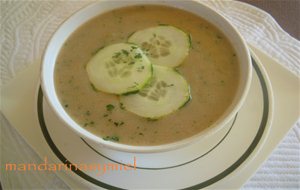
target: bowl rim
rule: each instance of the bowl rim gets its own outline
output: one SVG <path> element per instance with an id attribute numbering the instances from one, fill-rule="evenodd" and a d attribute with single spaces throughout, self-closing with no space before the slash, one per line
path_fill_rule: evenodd
<path id="1" fill-rule="evenodd" d="M 59 112 L 53 99 L 50 95 L 47 82 L 47 78 L 45 78 L 45 73 L 48 72 L 46 67 L 47 61 L 47 57 L 57 34 L 60 30 L 69 23 L 71 19 L 88 11 L 96 5 L 109 2 L 109 0 L 101 0 L 103 1 L 96 2 L 82 8 L 70 16 L 61 24 L 58 27 L 48 42 L 42 58 L 42 63 L 40 72 L 41 74 L 41 84 L 44 96 L 51 108 L 62 122 L 75 132 L 81 137 L 89 139 L 98 144 L 111 149 L 125 152 L 142 153 L 164 152 L 180 148 L 192 143 L 208 137 L 220 130 L 221 128 L 231 120 L 241 107 L 245 101 L 247 95 L 249 91 L 251 83 L 252 73 L 251 59 L 250 52 L 245 41 L 237 29 L 222 15 L 199 0 L 192 0 L 189 2 L 195 2 L 204 9 L 207 10 L 224 21 L 227 26 L 233 31 L 245 53 L 247 57 L 247 71 L 246 82 L 244 86 L 238 89 L 242 89 L 242 93 L 228 114 L 223 113 L 213 124 L 204 130 L 194 135 L 175 142 L 157 145 L 141 146 L 130 145 L 107 141 L 85 129 L 78 124 L 64 111 L 69 118 L 68 119 L 62 116 L 61 112 Z M 126 7 L 134 5 L 163 5 L 177 8 L 173 0 L 157 1 L 131 1 L 137 4 L 128 4 L 124 6 L 123 5 L 119 7 Z M 71 34 L 86 22 L 86 21 L 73 28 Z M 210 23 L 222 32 L 224 32 L 221 28 L 216 26 L 215 24 L 208 21 Z M 102 14 L 103 13 L 95 14 L 89 20 Z M 59 101 L 60 108 L 64 110 L 62 105 Z M 104 12 L 116 9 L 117 8 L 112 8 Z M 58 99 L 55 89 L 53 86 L 56 97 Z M 184 10 L 196 14 L 191 11 L 184 9 Z M 223 119 L 219 119 L 224 115 L 225 115 Z M 179 4 L 184 2 L 175 2 Z M 53 66 L 55 69 L 55 61 Z M 60 44 L 63 45 L 65 41 Z M 70 122 L 71 119 L 74 122 Z M 55 58 L 56 61 L 57 56 Z"/>

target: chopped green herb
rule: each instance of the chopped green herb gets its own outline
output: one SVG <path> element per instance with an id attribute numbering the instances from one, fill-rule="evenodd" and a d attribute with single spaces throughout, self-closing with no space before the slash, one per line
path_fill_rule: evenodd
<path id="1" fill-rule="evenodd" d="M 132 86 L 128 87 L 128 89 L 134 88 L 139 85 L 137 82 L 134 82 Z M 133 94 L 131 93 L 136 93 L 135 90 L 134 92 L 130 92 L 122 94 L 122 95 Z M 138 89 L 137 92 L 139 91 Z"/>
<path id="2" fill-rule="evenodd" d="M 223 39 L 224 38 L 220 35 L 218 34 L 215 36 L 219 39 Z"/>
<path id="3" fill-rule="evenodd" d="M 109 114 L 104 114 L 103 117 L 107 117 L 108 115 Z"/>
<path id="4" fill-rule="evenodd" d="M 94 121 L 92 121 L 88 124 L 94 125 Z"/>
<path id="5" fill-rule="evenodd" d="M 90 115 L 90 111 L 88 109 L 88 112 L 87 110 L 85 114 L 88 116 Z"/>
<path id="6" fill-rule="evenodd" d="M 109 122 L 112 122 L 112 119 L 108 119 Z"/>
<path id="7" fill-rule="evenodd" d="M 67 108 L 70 106 L 67 104 L 65 104 L 64 107 Z"/>
<path id="8" fill-rule="evenodd" d="M 112 58 L 118 58 L 121 54 L 121 52 L 118 52 L 114 54 Z"/>
<path id="9" fill-rule="evenodd" d="M 115 107 L 111 104 L 110 104 L 106 105 L 107 112 L 108 111 L 112 111 Z"/>
<path id="10" fill-rule="evenodd" d="M 107 137 L 103 137 L 103 140 L 109 141 L 113 141 L 118 142 L 119 141 L 119 137 L 115 136 L 105 136 Z"/>
<path id="11" fill-rule="evenodd" d="M 134 56 L 135 59 L 139 59 L 142 58 L 142 54 L 139 53 Z"/>
<path id="12" fill-rule="evenodd" d="M 158 119 L 151 118 L 147 118 L 147 121 L 157 121 Z"/>
<path id="13" fill-rule="evenodd" d="M 129 53 L 127 50 L 121 49 L 123 50 L 121 50 L 123 54 L 127 56 Z"/>
<path id="14" fill-rule="evenodd" d="M 124 104 L 122 103 L 119 104 L 120 109 L 124 110 L 125 108 Z"/>
<path id="15" fill-rule="evenodd" d="M 160 23 L 157 25 L 162 26 L 170 26 L 168 24 Z"/>
<path id="16" fill-rule="evenodd" d="M 139 135 L 144 136 L 144 134 L 140 132 Z"/>
<path id="17" fill-rule="evenodd" d="M 123 125 L 125 123 L 122 121 L 120 122 L 114 122 L 114 125 L 117 127 Z"/>
<path id="18" fill-rule="evenodd" d="M 143 71 L 145 67 L 143 66 L 139 67 L 137 69 L 138 72 L 142 72 Z"/>

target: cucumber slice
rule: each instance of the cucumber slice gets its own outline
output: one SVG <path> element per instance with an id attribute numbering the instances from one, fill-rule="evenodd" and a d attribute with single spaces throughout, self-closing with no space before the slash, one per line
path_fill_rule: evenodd
<path id="1" fill-rule="evenodd" d="M 152 65 L 150 61 L 147 57 L 139 47 L 133 44 L 125 43 L 118 43 L 105 47 L 97 52 L 88 63 L 86 67 L 86 70 L 88 74 L 88 77 L 93 86 L 98 90 L 109 93 L 118 94 L 130 93 L 135 92 L 142 88 L 152 77 Z"/>
<path id="2" fill-rule="evenodd" d="M 178 72 L 171 68 L 155 65 L 153 65 L 153 76 L 150 82 L 142 89 L 138 93 L 120 97 L 120 102 L 124 105 L 125 109 L 138 115 L 144 117 L 152 119 L 156 119 L 173 112 L 177 110 L 190 100 L 190 89 L 189 85 L 185 79 Z"/>
<path id="3" fill-rule="evenodd" d="M 160 26 L 148 28 L 143 30 L 140 30 L 134 33 L 129 37 L 128 42 L 134 43 L 140 46 L 145 53 L 153 64 L 165 66 L 170 67 L 176 67 L 183 63 L 183 61 L 189 52 L 190 46 L 190 38 L 188 34 L 177 28 L 172 26 L 164 25 L 165 26 Z"/>

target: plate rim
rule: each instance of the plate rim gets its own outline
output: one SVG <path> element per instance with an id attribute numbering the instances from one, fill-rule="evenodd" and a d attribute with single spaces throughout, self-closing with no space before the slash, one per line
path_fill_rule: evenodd
<path id="1" fill-rule="evenodd" d="M 251 157 L 260 143 L 263 144 L 266 138 L 262 138 L 268 131 L 265 134 L 265 129 L 269 126 L 272 119 L 273 111 L 273 96 L 271 84 L 267 74 L 263 66 L 257 57 L 252 53 L 251 57 L 252 65 L 259 80 L 260 87 L 263 94 L 263 115 L 261 119 L 260 125 L 256 134 L 251 143 L 243 154 L 232 164 L 220 173 L 211 178 L 200 183 L 192 186 L 183 188 L 184 189 L 198 189 L 206 187 L 215 183 L 224 178 L 233 172 L 249 158 Z M 39 87 L 37 97 L 37 104 L 38 122 L 43 135 L 48 145 L 57 158 L 62 162 L 69 166 L 73 164 L 61 153 L 52 140 L 47 128 L 43 113 L 43 93 L 41 87 Z M 74 170 L 75 169 L 69 168 L 80 177 L 91 183 L 100 187 L 112 189 L 122 189 L 124 188 L 114 186 L 103 182 L 96 179 L 90 176 L 82 171 L 78 169 Z M 263 140 L 263 142 L 260 141 Z"/>

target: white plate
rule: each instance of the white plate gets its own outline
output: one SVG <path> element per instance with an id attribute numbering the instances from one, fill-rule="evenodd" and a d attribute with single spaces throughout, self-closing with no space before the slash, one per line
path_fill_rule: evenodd
<path id="1" fill-rule="evenodd" d="M 253 79 L 251 89 L 245 104 L 231 123 L 213 137 L 179 150 L 160 154 L 131 154 L 103 149 L 88 141 L 84 141 L 61 123 L 49 108 L 37 86 L 39 82 L 39 65 L 36 64 L 15 78 L 10 85 L 5 88 L 2 95 L 2 111 L 10 122 L 38 153 L 42 159 L 48 158 L 47 163 L 101 164 L 102 165 L 117 162 L 132 163 L 135 156 L 138 169 L 129 171 L 111 170 L 101 175 L 96 171 L 56 171 L 56 173 L 74 189 L 78 188 L 93 189 L 102 187 L 112 189 L 122 188 L 127 189 L 155 188 L 164 189 L 198 189 L 202 187 L 217 188 L 239 188 L 259 166 L 295 121 L 299 115 L 295 101 L 298 92 L 295 86 L 299 80 L 274 62 L 259 51 L 255 50 L 264 61 L 274 83 L 275 104 L 279 107 L 273 107 L 272 89 L 266 73 L 259 61 L 255 57 Z M 271 131 L 272 114 L 275 115 Z M 291 87 L 287 86 L 285 82 L 290 82 Z M 288 105 L 289 113 L 286 112 Z M 281 78 L 284 77 L 285 83 Z"/>
<path id="2" fill-rule="evenodd" d="M 58 158 L 62 162 L 68 165 L 73 164 L 81 167 L 81 169 L 73 167 L 73 172 L 83 179 L 97 186 L 111 189 L 114 188 L 129 189 L 152 188 L 172 189 L 176 188 L 184 189 L 188 188 L 197 189 L 203 188 L 219 181 L 227 176 L 242 164 L 246 164 L 248 158 L 254 156 L 263 143 L 271 124 L 272 118 L 273 101 L 271 85 L 262 65 L 256 58 L 252 60 L 254 71 L 250 92 L 245 103 L 242 108 L 231 122 L 222 130 L 215 135 L 197 143 L 178 150 L 161 153 L 142 154 L 132 153 L 127 153 L 106 149 L 92 142 L 82 139 L 59 120 L 51 109 L 43 97 L 42 90 L 38 89 L 37 104 L 36 105 L 40 127 L 49 146 Z M 135 165 L 131 170 L 125 171 L 122 165 L 127 164 Z M 96 165 L 97 169 L 90 170 L 83 167 L 90 167 L 90 165 Z M 106 170 L 104 174 L 104 166 Z"/>

